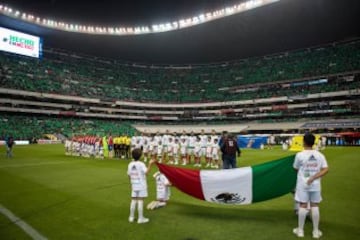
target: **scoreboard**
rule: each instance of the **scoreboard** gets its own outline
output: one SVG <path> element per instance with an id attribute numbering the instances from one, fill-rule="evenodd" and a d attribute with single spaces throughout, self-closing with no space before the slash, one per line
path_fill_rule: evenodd
<path id="1" fill-rule="evenodd" d="M 0 50 L 3 51 L 27 56 L 36 58 L 40 58 L 42 54 L 42 38 L 35 36 L 12 30 L 6 28 L 0 27 Z"/>

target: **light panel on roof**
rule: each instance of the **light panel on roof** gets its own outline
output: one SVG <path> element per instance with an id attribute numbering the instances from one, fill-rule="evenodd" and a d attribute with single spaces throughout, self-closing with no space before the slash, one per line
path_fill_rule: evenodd
<path id="1" fill-rule="evenodd" d="M 0 5 L 0 13 L 10 17 L 23 20 L 41 26 L 54 29 L 71 32 L 75 32 L 102 35 L 128 35 L 145 34 L 172 31 L 193 26 L 239 13 L 280 1 L 281 0 L 249 0 L 233 6 L 220 9 L 200 15 L 165 23 L 154 24 L 151 26 L 134 26 L 130 27 L 118 26 L 98 26 L 80 25 L 77 23 L 68 23 L 51 20 L 28 14 L 4 5 Z"/>

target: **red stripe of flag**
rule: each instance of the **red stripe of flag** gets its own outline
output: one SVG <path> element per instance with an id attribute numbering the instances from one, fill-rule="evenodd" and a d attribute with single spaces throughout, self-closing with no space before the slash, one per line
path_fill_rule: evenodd
<path id="1" fill-rule="evenodd" d="M 195 170 L 168 166 L 163 164 L 157 163 L 157 165 L 161 173 L 163 173 L 169 180 L 172 184 L 174 186 L 180 190 L 192 196 L 202 200 L 205 200 L 202 189 L 200 178 L 200 170 Z"/>

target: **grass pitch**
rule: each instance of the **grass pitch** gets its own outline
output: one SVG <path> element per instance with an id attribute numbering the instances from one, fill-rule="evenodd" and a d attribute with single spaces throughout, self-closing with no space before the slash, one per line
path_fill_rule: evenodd
<path id="1" fill-rule="evenodd" d="M 244 206 L 230 206 L 204 202 L 190 197 L 173 188 L 169 204 L 164 208 L 152 211 L 145 210 L 145 216 L 151 219 L 149 223 L 140 225 L 128 222 L 130 198 L 130 187 L 126 171 L 129 160 L 102 160 L 65 156 L 63 145 L 14 146 L 14 157 L 10 159 L 5 158 L 5 147 L 0 145 L 0 203 L 49 239 L 84 239 L 163 240 L 252 239 L 296 239 L 291 230 L 297 225 L 297 219 L 293 211 L 293 196 L 289 194 L 273 200 Z M 328 160 L 330 172 L 322 181 L 324 201 L 320 205 L 321 220 L 320 227 L 324 234 L 323 239 L 358 239 L 360 234 L 360 197 L 358 193 L 360 184 L 360 147 L 328 147 L 324 153 Z M 272 150 L 243 150 L 243 155 L 239 160 L 239 167 L 256 164 L 293 154 L 276 148 Z M 28 235 L 4 216 L 0 214 L 0 239 L 31 239 Z M 148 178 L 149 195 L 144 205 L 155 199 L 155 184 L 151 174 Z M 312 223 L 307 221 L 305 228 L 305 239 L 311 239 Z M 151 172 L 157 171 L 155 166 Z"/>

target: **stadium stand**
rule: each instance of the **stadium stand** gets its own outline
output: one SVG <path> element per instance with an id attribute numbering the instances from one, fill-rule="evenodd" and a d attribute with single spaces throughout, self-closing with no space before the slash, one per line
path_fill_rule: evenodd
<path id="1" fill-rule="evenodd" d="M 35 59 L 4 53 L 0 53 L 0 110 L 2 114 L 0 120 L 0 133 L 10 134 L 22 139 L 40 138 L 47 134 L 52 134 L 62 139 L 76 135 L 101 135 L 109 133 L 116 135 L 124 132 L 131 136 L 135 130 L 130 124 L 174 124 L 238 124 L 254 131 L 265 127 L 294 130 L 310 121 L 333 119 L 358 119 L 360 115 L 360 60 L 360 39 L 347 42 L 336 43 L 267 56 L 217 64 L 172 66 L 173 65 L 144 65 L 99 58 L 67 52 L 63 50 L 45 49 L 44 59 Z M 149 126 L 140 129 L 156 129 Z"/>
<path id="2" fill-rule="evenodd" d="M 45 136 L 50 134 L 57 135 L 60 133 L 65 135 L 65 137 L 70 137 L 78 135 L 82 136 L 85 135 L 103 136 L 110 133 L 114 135 L 120 135 L 124 133 L 132 136 L 136 130 L 127 122 L 108 120 L 69 118 L 56 117 L 29 115 L 19 115 L 3 114 L 0 119 L 0 136 L 12 136 L 16 139 L 34 139 L 49 138 Z"/>
<path id="3" fill-rule="evenodd" d="M 0 54 L 1 72 L 1 87 L 33 91 L 85 97 L 93 97 L 110 100 L 126 100 L 144 102 L 200 102 L 246 100 L 256 97 L 264 98 L 284 95 L 289 96 L 300 93 L 304 94 L 354 88 L 360 87 L 358 81 L 347 84 L 335 77 L 337 74 L 356 71 L 360 70 L 360 41 L 333 44 L 316 48 L 311 48 L 264 57 L 247 59 L 235 62 L 209 65 L 175 66 L 161 66 L 126 64 L 111 60 L 94 59 L 93 57 L 78 55 L 52 50 L 45 50 L 45 56 L 43 60 L 32 59 L 6 54 Z M 292 85 L 287 88 L 283 84 L 315 79 L 319 79 L 329 76 L 335 78 L 324 84 L 303 86 L 299 85 Z"/>

